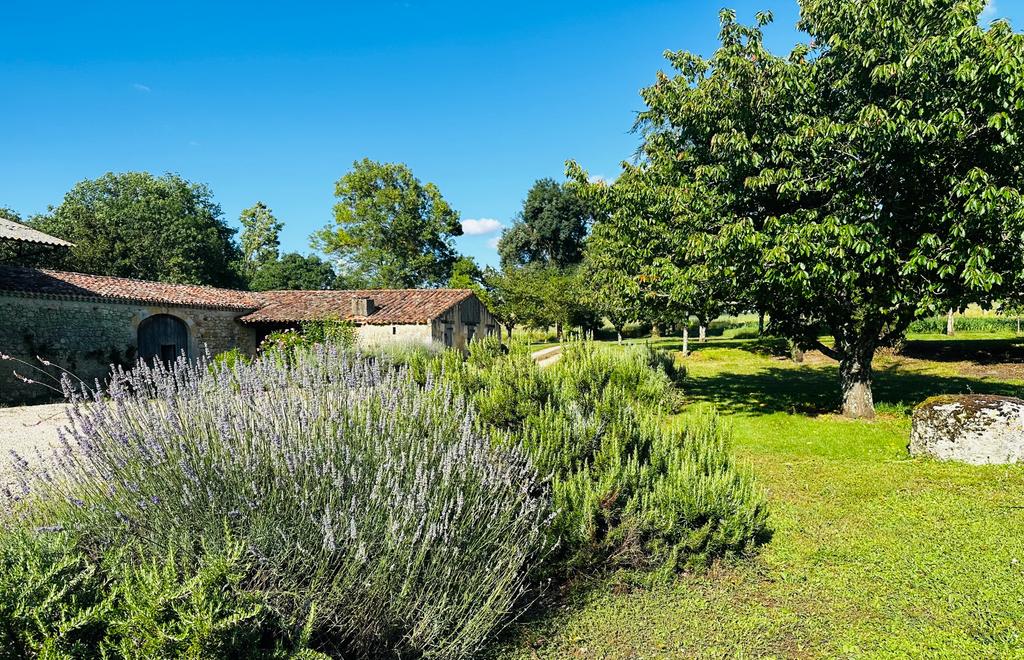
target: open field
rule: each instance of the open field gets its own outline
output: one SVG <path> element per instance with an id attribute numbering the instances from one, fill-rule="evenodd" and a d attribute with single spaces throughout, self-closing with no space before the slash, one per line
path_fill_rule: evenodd
<path id="1" fill-rule="evenodd" d="M 1024 395 L 1024 340 L 986 335 L 984 339 L 962 335 L 952 340 L 939 336 L 914 336 L 903 356 L 876 358 L 876 421 L 849 421 L 828 413 L 838 404 L 834 364 L 813 352 L 802 366 L 772 354 L 768 345 L 719 338 L 703 345 L 691 343 L 692 355 L 685 359 L 687 409 L 715 403 L 732 421 L 738 455 L 747 462 L 770 497 L 773 538 L 752 561 L 716 566 L 709 571 L 661 582 L 625 571 L 591 583 L 582 578 L 554 614 L 514 626 L 506 657 L 777 657 L 1004 657 L 1024 654 L 1020 622 L 1024 616 L 1024 467 L 975 467 L 908 458 L 909 409 L 933 394 L 972 392 Z M 678 339 L 661 339 L 658 346 L 676 349 Z"/>

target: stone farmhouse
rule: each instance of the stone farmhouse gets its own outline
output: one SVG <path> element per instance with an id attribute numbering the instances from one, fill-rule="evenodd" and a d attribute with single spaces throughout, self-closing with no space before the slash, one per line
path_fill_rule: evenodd
<path id="1" fill-rule="evenodd" d="M 0 264 L 0 353 L 38 365 L 38 357 L 53 362 L 88 382 L 106 377 L 112 364 L 129 366 L 140 360 L 170 360 L 183 353 L 190 358 L 237 348 L 250 356 L 270 332 L 299 326 L 304 321 L 343 319 L 354 323 L 359 343 L 363 346 L 388 342 L 436 344 L 462 349 L 475 337 L 500 336 L 500 326 L 472 291 L 456 289 L 295 291 L 248 292 L 204 286 L 182 285 Z M 0 405 L 52 398 L 53 393 L 40 386 L 25 385 L 13 372 L 30 375 L 27 369 L 10 360 L 0 362 Z M 0 228 L 0 241 L 60 240 L 7 221 Z"/>

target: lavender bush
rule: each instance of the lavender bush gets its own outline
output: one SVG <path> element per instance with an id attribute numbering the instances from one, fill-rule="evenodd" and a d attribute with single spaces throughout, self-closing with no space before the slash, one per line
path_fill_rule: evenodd
<path id="1" fill-rule="evenodd" d="M 71 421 L 53 470 L 27 480 L 16 510 L 40 526 L 61 526 L 101 551 L 131 542 L 149 559 L 243 543 L 252 569 L 245 587 L 261 594 L 280 617 L 326 650 L 359 656 L 386 653 L 462 658 L 476 651 L 521 604 L 528 574 L 544 554 L 551 513 L 529 460 L 510 442 L 497 442 L 481 433 L 473 412 L 444 379 L 415 383 L 409 372 L 323 346 L 297 353 L 294 361 L 260 360 L 223 370 L 181 361 L 169 368 L 144 366 L 116 374 L 106 389 L 87 397 L 74 393 Z"/>

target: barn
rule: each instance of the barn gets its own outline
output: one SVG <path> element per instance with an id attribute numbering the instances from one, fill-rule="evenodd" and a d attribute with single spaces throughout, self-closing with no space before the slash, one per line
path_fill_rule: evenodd
<path id="1" fill-rule="evenodd" d="M 112 365 L 130 366 L 140 360 L 168 360 L 183 353 L 190 358 L 237 348 L 247 354 L 254 354 L 261 340 L 275 330 L 297 327 L 304 321 L 344 319 L 355 324 L 358 342 L 364 346 L 391 342 L 437 344 L 464 350 L 475 337 L 500 336 L 500 326 L 471 289 L 436 289 L 250 292 L 203 286 L 174 284 L 0 264 L 0 352 L 6 359 L 0 363 L 0 404 L 13 404 L 53 398 L 53 393 L 39 386 L 26 385 L 18 376 L 31 377 L 43 358 L 89 382 L 106 377 Z M 17 226 L 0 240 L 42 239 L 47 236 L 22 232 Z"/>

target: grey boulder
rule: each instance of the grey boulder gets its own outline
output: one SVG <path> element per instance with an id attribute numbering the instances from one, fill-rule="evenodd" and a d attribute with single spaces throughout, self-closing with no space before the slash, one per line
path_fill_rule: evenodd
<path id="1" fill-rule="evenodd" d="M 942 460 L 954 460 L 976 465 L 1016 463 L 1024 460 L 1024 400 L 1010 397 L 986 395 L 933 396 L 917 406 L 913 412 L 909 449 L 912 456 L 930 456 Z"/>

